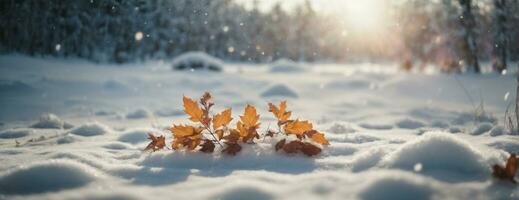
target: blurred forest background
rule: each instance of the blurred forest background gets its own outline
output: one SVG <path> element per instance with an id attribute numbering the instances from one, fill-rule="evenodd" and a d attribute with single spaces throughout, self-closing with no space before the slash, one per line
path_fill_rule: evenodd
<path id="1" fill-rule="evenodd" d="M 383 27 L 369 32 L 353 29 L 345 25 L 345 18 L 352 15 L 339 15 L 316 11 L 311 1 L 304 1 L 291 9 L 286 9 L 279 3 L 266 10 L 259 8 L 257 0 L 247 7 L 231 0 L 89 0 L 73 1 L 51 0 L 2 0 L 0 7 L 1 28 L 0 37 L 0 53 L 11 53 L 15 52 L 32 55 L 47 55 L 84 58 L 95 61 L 121 63 L 153 59 L 167 59 L 188 51 L 202 51 L 228 61 L 267 62 L 281 58 L 288 58 L 299 61 L 312 62 L 400 62 L 404 67 L 433 64 L 447 71 L 471 70 L 479 73 L 480 62 L 490 63 L 498 72 L 504 70 L 507 65 L 519 59 L 519 0 L 411 0 L 385 1 L 384 17 L 390 19 L 377 25 Z"/>

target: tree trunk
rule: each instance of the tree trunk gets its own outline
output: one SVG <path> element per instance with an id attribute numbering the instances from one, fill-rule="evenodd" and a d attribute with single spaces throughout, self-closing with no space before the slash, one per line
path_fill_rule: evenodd
<path id="1" fill-rule="evenodd" d="M 464 51 L 465 56 L 464 56 L 468 66 L 476 73 L 480 73 L 480 68 L 477 55 L 477 45 L 474 31 L 475 25 L 475 20 L 472 11 L 472 6 L 471 0 L 459 0 L 462 10 L 461 22 L 463 26 L 465 31 L 463 36 L 465 53 Z"/>
<path id="2" fill-rule="evenodd" d="M 494 6 L 496 29 L 495 42 L 496 42 L 495 46 L 495 50 L 496 56 L 498 60 L 494 67 L 500 73 L 507 68 L 507 63 L 508 55 L 507 57 L 508 41 L 508 37 L 507 20 L 508 22 L 507 15 L 508 14 L 507 9 L 506 0 L 494 0 Z"/>

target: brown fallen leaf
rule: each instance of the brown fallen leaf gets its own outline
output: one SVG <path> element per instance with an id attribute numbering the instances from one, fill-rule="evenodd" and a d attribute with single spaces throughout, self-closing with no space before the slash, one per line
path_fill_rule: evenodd
<path id="1" fill-rule="evenodd" d="M 302 147 L 301 150 L 304 154 L 310 157 L 313 156 L 318 155 L 321 151 L 322 150 L 318 147 L 310 143 L 306 142 L 305 142 Z"/>
<path id="2" fill-rule="evenodd" d="M 163 136 L 157 136 L 159 137 L 152 135 L 154 134 L 148 133 L 148 139 L 151 140 L 149 144 L 148 144 L 144 150 L 151 150 L 154 152 L 164 148 L 165 146 L 165 137 Z"/>
<path id="3" fill-rule="evenodd" d="M 234 156 L 239 152 L 240 152 L 242 148 L 239 144 L 235 143 L 228 143 L 226 148 L 222 150 L 222 152 L 227 154 L 230 155 Z"/>
<path id="4" fill-rule="evenodd" d="M 210 140 L 208 139 L 204 139 L 202 144 L 199 146 L 203 147 L 199 150 L 202 152 L 207 153 L 213 153 L 215 148 L 215 144 Z"/>
<path id="5" fill-rule="evenodd" d="M 509 158 L 508 159 L 505 167 L 498 165 L 497 164 L 493 166 L 493 171 L 492 175 L 497 178 L 500 179 L 505 180 L 509 180 L 516 185 L 517 181 L 515 179 L 516 172 L 518 168 L 518 162 L 516 154 L 512 153 L 511 153 Z"/>
<path id="6" fill-rule="evenodd" d="M 279 142 L 277 142 L 275 146 L 275 150 L 278 151 L 281 149 L 282 149 L 286 142 L 286 139 L 284 139 L 280 140 Z"/>
<path id="7" fill-rule="evenodd" d="M 298 153 L 303 147 L 304 143 L 298 140 L 293 140 L 295 141 L 292 141 L 283 145 L 283 149 L 285 153 L 291 154 Z"/>

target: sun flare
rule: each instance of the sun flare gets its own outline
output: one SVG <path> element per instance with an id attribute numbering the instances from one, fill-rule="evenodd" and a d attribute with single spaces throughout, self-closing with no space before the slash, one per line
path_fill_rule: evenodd
<path id="1" fill-rule="evenodd" d="M 384 6 L 384 2 L 380 0 L 347 0 L 342 3 L 344 10 L 343 16 L 347 26 L 351 29 L 356 31 L 367 32 L 373 32 L 381 29 L 384 25 L 384 13 L 385 11 Z"/>

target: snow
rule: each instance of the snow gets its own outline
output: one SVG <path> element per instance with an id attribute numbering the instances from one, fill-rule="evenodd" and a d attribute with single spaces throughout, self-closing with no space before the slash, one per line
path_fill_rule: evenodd
<path id="1" fill-rule="evenodd" d="M 298 96 L 296 92 L 295 92 L 287 86 L 282 84 L 280 84 L 272 86 L 266 90 L 262 93 L 261 92 L 261 96 L 266 97 L 282 97 L 297 98 Z"/>
<path id="2" fill-rule="evenodd" d="M 439 133 L 432 132 L 424 135 L 416 140 L 405 143 L 397 150 L 387 157 L 385 165 L 395 168 L 405 169 L 411 171 L 418 162 L 423 166 L 421 173 L 427 174 L 441 180 L 449 180 L 454 179 L 451 174 L 454 173 L 458 176 L 465 175 L 470 178 L 483 177 L 487 177 L 490 173 L 486 159 L 480 152 L 467 143 L 457 138 L 449 133 L 437 132 Z"/>
<path id="3" fill-rule="evenodd" d="M 87 166 L 74 161 L 64 160 L 53 160 L 44 162 L 27 166 L 20 167 L 2 175 L 0 179 L 0 192 L 6 194 L 33 194 L 49 192 L 54 192 L 62 190 L 80 187 L 85 185 L 94 180 L 98 173 L 94 170 Z"/>
<path id="4" fill-rule="evenodd" d="M 275 73 L 297 73 L 304 72 L 305 70 L 305 68 L 299 64 L 291 60 L 286 58 L 282 58 L 277 60 L 272 63 L 270 68 L 270 72 Z"/>
<path id="5" fill-rule="evenodd" d="M 19 138 L 27 136 L 33 133 L 34 132 L 30 129 L 11 129 L 7 130 L 4 130 L 0 132 L 0 139 L 6 139 Z"/>
<path id="6" fill-rule="evenodd" d="M 2 55 L 0 59 L 0 123 L 0 199 L 169 199 L 456 199 L 519 199 L 519 191 L 510 183 L 496 180 L 491 177 L 490 165 L 503 164 L 509 153 L 519 151 L 517 136 L 509 134 L 501 119 L 509 102 L 503 101 L 503 95 L 510 91 L 509 101 L 515 98 L 516 80 L 514 74 L 455 75 L 471 94 L 484 99 L 486 115 L 475 120 L 472 107 L 452 75 L 438 74 L 402 73 L 390 64 L 306 64 L 301 72 L 272 73 L 269 64 L 222 63 L 222 73 L 172 71 L 170 61 L 114 65 L 99 64 L 73 59 L 35 58 L 17 55 Z M 166 150 L 152 153 L 142 151 L 146 145 L 148 133 L 166 136 L 168 149 L 172 137 L 167 129 L 173 124 L 185 124 L 189 122 L 182 113 L 182 95 L 199 98 L 205 90 L 213 93 L 216 110 L 232 108 L 234 118 L 238 118 L 246 104 L 255 105 L 261 117 L 260 134 L 268 128 L 274 129 L 277 123 L 268 111 L 267 103 L 286 99 L 293 117 L 313 121 L 314 128 L 324 133 L 331 144 L 323 149 L 321 155 L 310 158 L 303 155 L 288 155 L 274 151 L 273 146 L 280 138 L 257 139 L 256 145 L 243 145 L 243 151 L 234 157 L 220 154 L 218 145 L 214 154 Z M 68 130 L 66 124 L 75 124 Z"/>
<path id="7" fill-rule="evenodd" d="M 77 135 L 84 136 L 88 137 L 93 136 L 101 135 L 106 134 L 110 132 L 108 127 L 105 125 L 98 122 L 90 122 L 92 123 L 87 123 L 80 126 L 71 130 L 70 133 Z"/>
<path id="8" fill-rule="evenodd" d="M 223 69 L 222 65 L 222 61 L 203 52 L 188 52 L 180 55 L 173 59 L 172 64 L 173 69 L 178 70 L 201 70 L 220 71 Z"/>
<path id="9" fill-rule="evenodd" d="M 59 117 L 54 114 L 50 113 L 46 114 L 45 114 L 40 117 L 39 121 L 31 126 L 33 128 L 53 129 L 61 129 L 67 126 L 68 127 L 70 127 L 70 125 L 66 125 Z"/>

